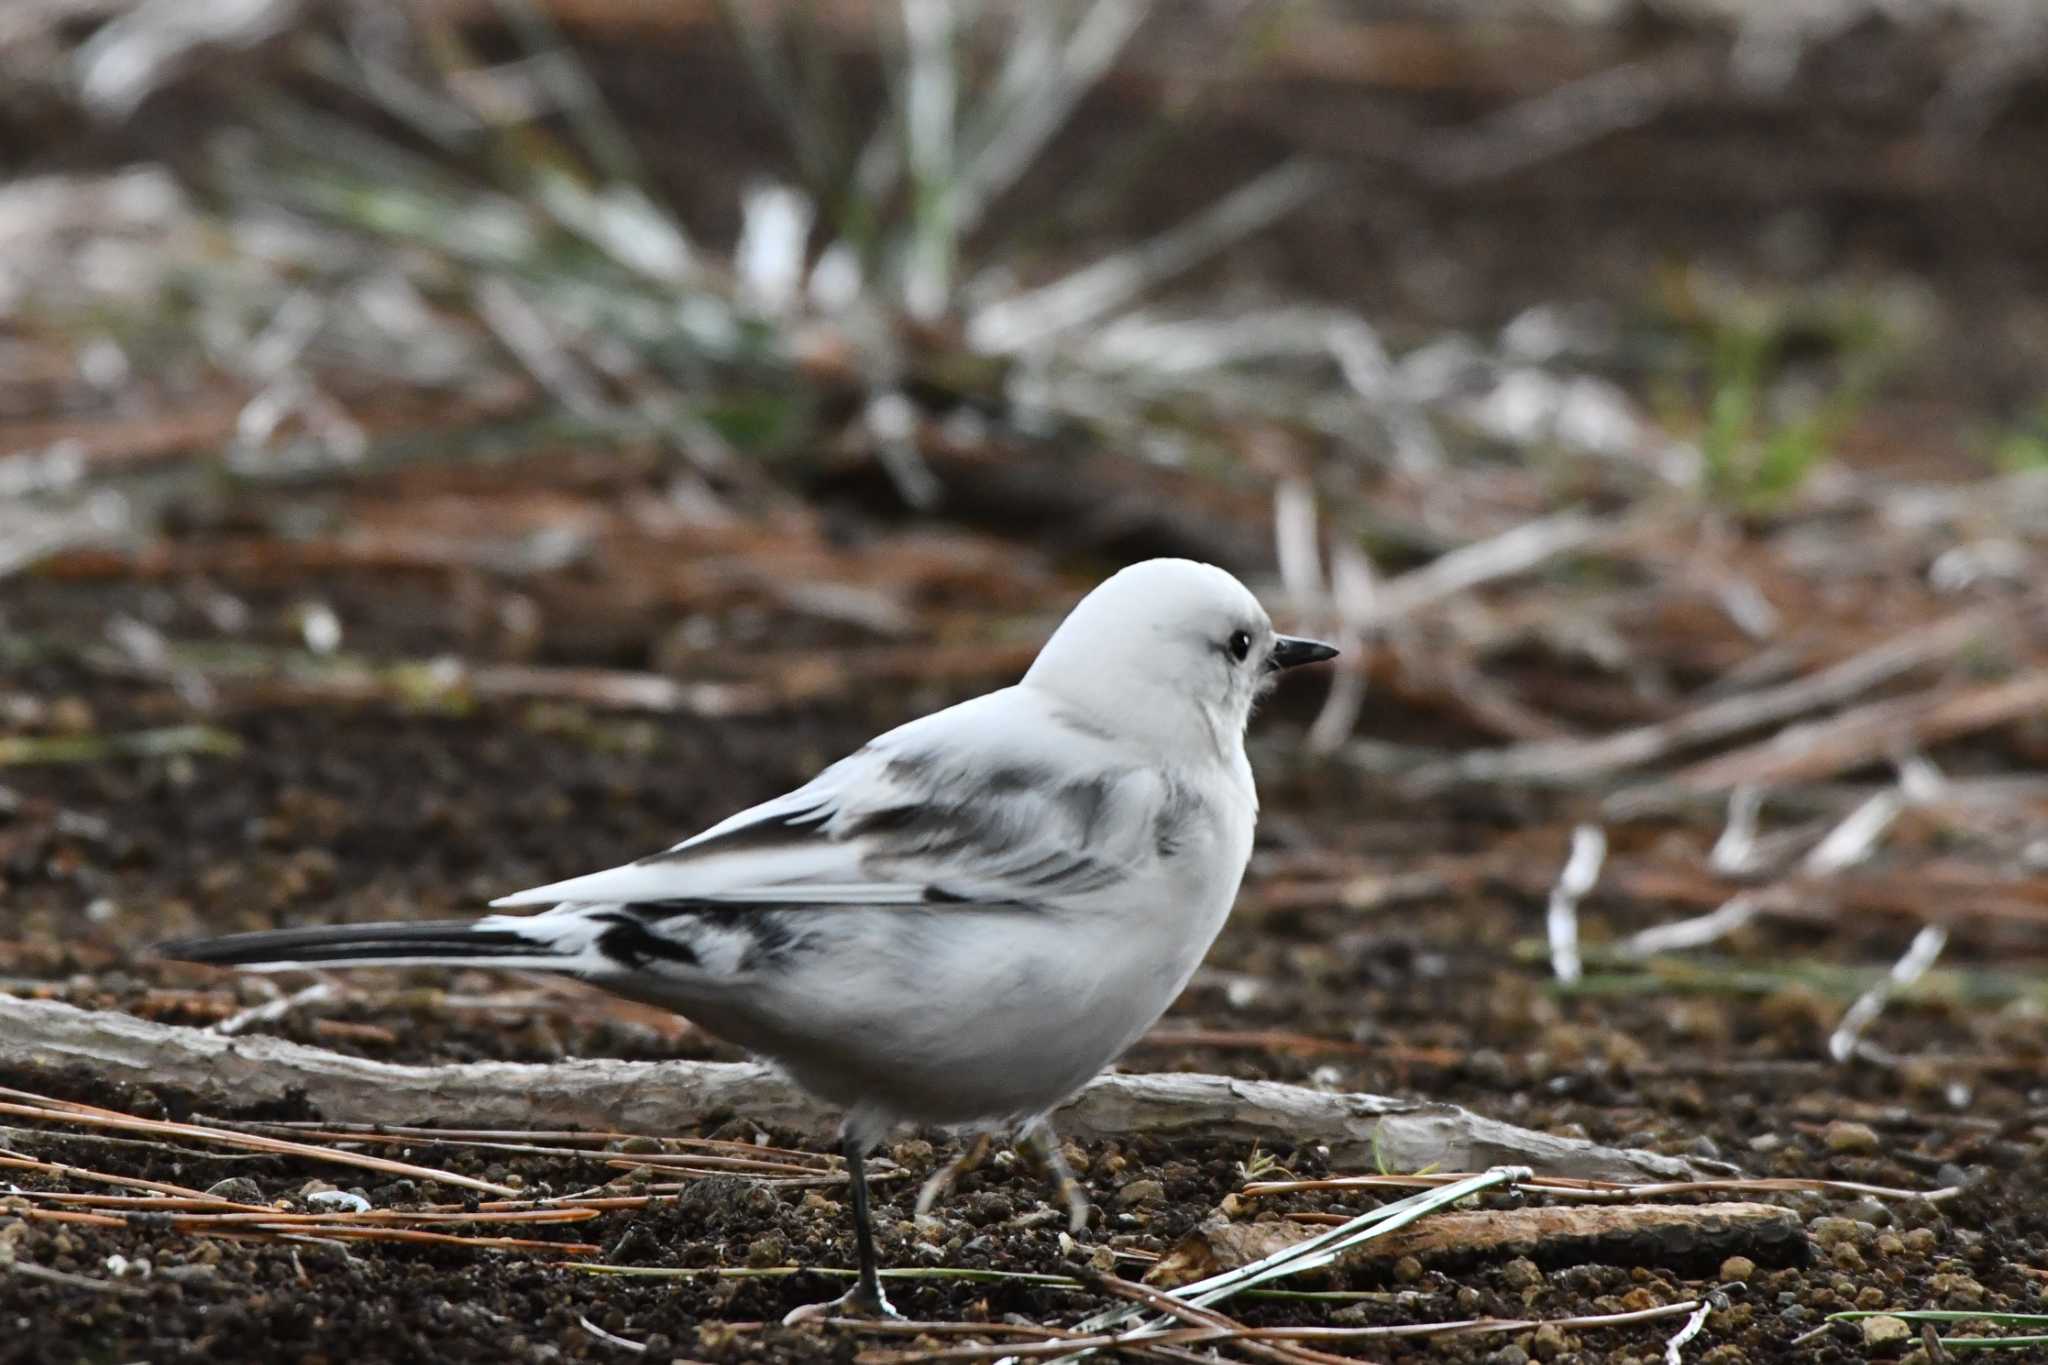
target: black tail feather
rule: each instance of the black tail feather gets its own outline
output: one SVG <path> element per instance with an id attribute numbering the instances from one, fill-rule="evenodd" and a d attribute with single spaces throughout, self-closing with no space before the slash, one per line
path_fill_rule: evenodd
<path id="1" fill-rule="evenodd" d="M 534 941 L 510 929 L 480 929 L 474 919 L 325 926 L 234 934 L 220 937 L 165 941 L 155 946 L 155 954 L 168 959 L 221 965 L 373 962 L 390 959 L 463 959 L 550 958 L 557 952 L 550 944 Z"/>

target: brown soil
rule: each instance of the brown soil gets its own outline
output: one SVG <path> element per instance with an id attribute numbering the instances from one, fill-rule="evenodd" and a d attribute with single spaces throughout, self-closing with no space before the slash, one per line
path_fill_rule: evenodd
<path id="1" fill-rule="evenodd" d="M 799 554 L 769 536 L 639 537 L 630 527 L 667 477 L 653 462 L 547 450 L 479 473 L 429 468 L 288 490 L 194 490 L 175 505 L 161 548 L 194 556 L 164 572 L 84 560 L 7 582 L 0 603 L 0 723 L 30 735 L 108 736 L 201 722 L 238 738 L 239 753 L 65 762 L 0 771 L 0 987 L 201 1027 L 270 996 L 264 985 L 148 958 L 159 938 L 287 924 L 464 915 L 495 894 L 630 859 L 798 781 L 880 728 L 1015 676 L 1014 648 L 1121 553 L 1216 548 L 1169 515 L 1077 544 L 1014 523 L 1016 489 L 997 464 L 950 467 L 952 523 L 874 516 L 874 487 L 825 479 Z M 1762 919 L 1649 990 L 1561 993 L 1532 949 L 1581 798 L 1457 789 L 1424 798 L 1299 753 L 1318 685 L 1297 682 L 1254 723 L 1266 813 L 1246 896 L 1206 967 L 1162 1026 L 1206 1036 L 1144 1043 L 1123 1064 L 1441 1099 L 1532 1128 L 1730 1161 L 1752 1174 L 1964 1189 L 1945 1204 L 1787 1195 L 1815 1235 L 1814 1264 L 1755 1272 L 1685 1353 L 1692 1365 L 1779 1361 L 1830 1312 L 1859 1307 L 2042 1310 L 2048 1287 L 2048 1049 L 2042 1044 L 2039 925 L 2014 919 L 1959 937 L 1944 962 L 1994 993 L 1892 1005 L 1869 1034 L 1899 1066 L 1825 1060 L 1848 995 L 1787 963 L 1888 965 L 1914 928 L 1896 913 Z M 58 1227 L 9 1219 L 0 1195 L 0 1361 L 606 1361 L 624 1356 L 580 1320 L 645 1345 L 639 1360 L 839 1360 L 906 1341 L 763 1324 L 840 1290 L 827 1276 L 598 1279 L 531 1251 L 213 1240 L 152 1226 Z M 1422 334 L 1563 290 L 1547 252 L 1576 261 L 1569 290 L 1631 307 L 1672 219 L 1753 267 L 1751 224 L 1697 213 L 1732 171 L 1710 161 L 1681 196 L 1613 211 L 1615 170 L 1697 144 L 1677 117 L 1556 170 L 1554 211 L 1523 237 L 1496 229 L 1540 198 L 1527 175 L 1466 196 L 1406 182 L 1324 207 L 1288 246 L 1302 262 L 1383 262 L 1371 279 L 1316 282 Z M 965 1179 L 926 1231 L 908 1221 L 918 1181 L 956 1149 L 940 1135 L 905 1136 L 877 1193 L 882 1254 L 890 1265 L 1135 1275 L 1242 1187 L 1254 1162 L 1321 1175 L 1327 1154 L 1175 1137 L 1076 1148 L 1095 1217 L 1083 1237 L 1064 1239 L 1027 1164 L 1000 1161 Z M 556 700 L 405 700 L 399 684 L 362 698 L 272 679 L 205 683 L 139 666 L 107 643 L 125 621 L 180 643 L 291 648 L 306 602 L 332 608 L 347 652 L 387 662 L 438 655 L 794 684 L 835 659 L 851 678 L 760 714 L 713 720 Z M 509 977 L 361 973 L 339 994 L 256 1028 L 384 1060 L 737 1057 L 718 1039 L 583 993 L 539 1001 Z M 1354 1303 L 1239 1300 L 1252 1323 L 1375 1323 L 1614 1312 L 1694 1297 L 1721 1277 L 1690 1268 L 1508 1263 L 1385 1278 L 1329 1271 L 1300 1287 L 1368 1292 Z M 530 1236 L 599 1244 L 604 1262 L 645 1268 L 847 1267 L 853 1248 L 837 1194 L 714 1177 L 648 1207 Z M 308 564 L 304 527 L 428 525 L 431 507 L 513 527 L 567 508 L 600 526 L 590 558 L 544 577 L 476 565 Z M 193 1187 L 246 1178 L 263 1201 L 297 1200 L 314 1179 L 352 1187 L 378 1209 L 458 1201 L 458 1194 L 271 1158 L 11 1127 L 0 1148 Z M 1669 1322 L 1373 1345 L 1374 1360 L 1661 1362 Z M 893 1283 L 896 1307 L 915 1319 L 1076 1322 L 1106 1299 L 1017 1281 Z M 1958 226 L 1981 215 L 1929 194 L 1915 199 L 1930 252 L 1975 264 L 1951 300 L 2000 296 L 1999 333 L 2029 336 L 2031 242 L 1992 262 Z M 0 1084 L 168 1117 L 297 1118 L 226 1094 L 111 1087 L 90 1074 L 0 1073 Z M 786 578 L 882 578 L 921 615 L 910 644 L 841 616 L 795 611 L 775 590 Z M 1960 342 L 1921 377 L 1979 371 L 1982 386 L 1939 422 L 1951 466 L 1971 422 L 2005 420 L 2014 348 Z M 408 1160 L 555 1193 L 592 1184 L 587 1167 L 421 1141 Z M 1768 141 L 1785 162 L 1756 188 L 1760 218 L 1831 144 L 1758 118 L 1730 135 L 1730 167 Z M 1368 708 L 1365 734 L 1470 744 L 1469 716 L 1396 694 Z M 1603 888 L 1583 908 L 1583 935 L 1595 945 L 1703 906 Z M 1609 831 L 1630 854 L 1701 858 L 1716 821 L 1652 816 Z M 1951 774 L 2025 773 L 2045 752 L 2037 728 L 2003 742 L 1959 740 L 1940 754 Z M 1913 266 L 1849 187 L 1825 201 L 1828 242 Z M 1313 101 L 1279 121 L 1262 87 L 1233 127 L 1247 165 L 1262 162 L 1274 135 L 1309 143 Z M 1853 599 L 1813 597 L 1811 611 L 1892 631 L 1883 584 L 1856 583 Z M 1416 311 L 1397 277 L 1450 255 L 1464 262 L 1440 307 Z M 1699 686 L 1730 662 L 1682 629 L 1664 683 Z M 1597 729 L 1618 694 L 1540 658 Z M 1845 1327 L 1797 1351 L 1818 1363 L 1864 1358 L 1860 1335 Z M 1226 527 L 1256 553 L 1266 546 L 1263 491 Z M 1302 1195 L 1268 1202 L 1277 1211 L 1358 1211 L 1369 1200 Z M 1493 228 L 1470 252 L 1430 229 L 1435 214 Z M 1993 137 L 2039 150 L 2036 107 Z M 704 1136 L 793 1141 L 740 1118 Z M 1914 442 L 1895 438 L 1870 463 L 1911 467 Z M 103 1281 L 94 1289 L 9 1271 L 20 1264 Z M 1582 234 L 1589 214 L 1629 243 L 1614 253 Z M 944 645 L 951 663 L 920 675 L 917 652 Z M 1353 249 L 1376 234 L 1409 253 Z"/>
<path id="2" fill-rule="evenodd" d="M 1287 757 L 1299 724 L 1285 704 L 1259 723 L 1269 816 L 1248 901 L 1166 1026 L 1301 1035 L 1323 1043 L 1145 1045 L 1126 1063 L 1448 1099 L 1518 1123 L 1667 1151 L 1725 1156 L 1755 1174 L 1825 1176 L 1920 1188 L 1961 1180 L 1970 1190 L 1945 1207 L 1799 1202 L 1811 1215 L 1852 1218 L 1813 1268 L 1762 1272 L 1702 1339 L 1702 1360 L 1772 1359 L 1826 1312 L 1853 1306 L 2035 1307 L 2048 1254 L 2048 1212 L 2035 1194 L 2048 1153 L 2030 1122 L 2042 1078 L 2033 1016 L 1968 1008 L 1894 1007 L 1874 1037 L 1902 1055 L 1994 1058 L 1976 1072 L 1836 1068 L 1817 1059 L 1841 1004 L 1815 995 L 1708 992 L 1560 999 L 1513 949 L 1539 929 L 1540 904 L 1505 882 L 1380 910 L 1263 903 L 1260 888 L 1316 850 L 1398 875 L 1467 849 L 1519 845 L 1551 867 L 1562 853 L 1552 833 L 1532 841 L 1507 814 L 1392 802 Z M 228 722 L 246 746 L 239 757 L 64 764 L 9 774 L 19 807 L 1 831 L 10 891 L 0 972 L 75 1003 L 202 1023 L 260 995 L 258 986 L 138 956 L 158 936 L 271 924 L 458 913 L 496 892 L 631 856 L 794 782 L 880 724 L 914 710 L 908 697 L 877 695 L 869 703 L 758 721 L 596 720 L 569 726 L 556 710 L 499 704 L 456 716 L 378 706 L 246 709 Z M 826 1278 L 597 1281 L 525 1253 L 216 1242 L 139 1226 L 117 1231 L 15 1225 L 7 1243 L 23 1262 L 97 1276 L 114 1254 L 155 1267 L 142 1295 L 117 1297 L 15 1277 L 0 1280 L 0 1301 L 25 1327 L 0 1347 L 0 1359 L 608 1359 L 577 1316 L 666 1352 L 707 1359 L 844 1357 L 857 1341 L 779 1328 L 733 1330 L 834 1291 Z M 907 1198 L 947 1145 L 907 1141 L 892 1152 L 907 1176 L 880 1187 L 883 1249 L 891 1262 L 1056 1272 L 1084 1267 L 1093 1251 L 1162 1252 L 1243 1183 L 1244 1149 L 1182 1138 L 1086 1149 L 1083 1175 L 1098 1212 L 1089 1234 L 1070 1247 L 1038 1212 L 1047 1192 L 1022 1165 L 973 1175 L 942 1210 L 943 1229 L 912 1241 Z M 308 1042 L 396 1060 L 735 1056 L 717 1041 L 569 999 L 552 1009 L 458 1010 L 389 976 L 362 975 L 353 996 L 264 1026 Z M 560 1236 L 602 1244 L 607 1262 L 644 1266 L 847 1265 L 851 1247 L 837 1203 L 718 1178 L 641 1213 L 614 1214 Z M 1536 1279 L 1496 1264 L 1393 1286 L 1325 1276 L 1328 1286 L 1386 1291 L 1336 1315 L 1348 1323 L 1592 1312 L 1690 1296 L 1703 1286 L 1667 1272 L 1582 1266 Z M 320 1171 L 281 1160 L 16 1132 L 6 1143 L 49 1159 L 201 1187 L 234 1175 L 255 1181 L 265 1199 L 289 1199 Z M 50 661 L 16 668 L 5 681 L 116 733 L 163 719 L 164 695 Z M 1021 1285 L 917 1282 L 895 1287 L 897 1306 L 920 1320 L 1015 1314 L 1058 1323 L 1081 1315 L 1082 1295 Z M 166 608 L 158 589 L 25 586 L 19 615 L 84 641 L 91 622 Z M 227 1095 L 107 1091 L 90 1076 L 26 1074 L 0 1082 L 141 1112 L 255 1117 Z M 587 1184 L 587 1172 L 422 1143 L 408 1159 L 556 1192 Z M 1656 1348 L 1670 1323 L 1566 1336 L 1579 1359 L 1620 1361 Z M 394 600 L 345 581 L 326 585 L 351 622 L 351 647 L 373 650 Z M 1379 1358 L 1501 1359 L 1506 1341 L 1384 1346 Z M 1641 927 L 1662 912 L 1616 898 L 1588 908 L 1589 938 Z M 1754 957 L 1811 952 L 1808 934 L 1752 930 L 1740 946 Z M 1326 1321 L 1327 1305 L 1256 1304 L 1244 1311 L 1257 1322 Z M 429 1196 L 401 1181 L 358 1186 L 376 1207 L 403 1207 Z M 1325 1170 L 1315 1150 L 1264 1153 L 1298 1175 Z M 503 984 L 479 975 L 438 985 L 473 996 Z M 1869 1124 L 1876 1143 L 1835 1137 L 1836 1120 Z M 1134 1204 L 1118 1193 L 1140 1179 L 1161 1184 Z M 339 1036 L 318 1026 L 335 1019 L 373 1027 Z M 1949 1083 L 1970 1089 L 1962 1109 L 1942 1102 Z"/>

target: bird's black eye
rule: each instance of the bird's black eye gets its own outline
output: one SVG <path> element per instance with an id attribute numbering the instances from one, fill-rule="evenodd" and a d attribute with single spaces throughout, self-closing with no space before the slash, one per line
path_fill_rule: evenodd
<path id="1" fill-rule="evenodd" d="M 1228 652 L 1235 661 L 1242 662 L 1248 657 L 1253 641 L 1249 633 L 1243 630 L 1238 630 L 1231 635 L 1227 643 Z"/>

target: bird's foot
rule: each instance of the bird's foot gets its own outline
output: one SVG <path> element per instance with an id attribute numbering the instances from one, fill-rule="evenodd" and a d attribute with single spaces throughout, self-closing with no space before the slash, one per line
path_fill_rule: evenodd
<path id="1" fill-rule="evenodd" d="M 837 1318 L 857 1318 L 871 1320 L 903 1320 L 902 1315 L 895 1310 L 877 1285 L 859 1285 L 838 1298 L 830 1301 L 804 1305 L 790 1311 L 782 1321 L 784 1326 L 794 1326 Z"/>
<path id="2" fill-rule="evenodd" d="M 993 1144 L 992 1134 L 984 1132 L 975 1137 L 962 1154 L 934 1173 L 920 1189 L 914 1209 L 914 1219 L 924 1219 L 937 1201 L 963 1175 L 973 1171 L 985 1160 Z"/>
<path id="3" fill-rule="evenodd" d="M 1067 1209 L 1069 1233 L 1077 1236 L 1088 1227 L 1090 1211 L 1089 1203 L 1084 1189 L 1069 1170 L 1058 1173 L 1056 1181 L 1057 1195 Z"/>
<path id="4" fill-rule="evenodd" d="M 1067 1213 L 1070 1233 L 1078 1235 L 1087 1228 L 1090 1210 L 1086 1194 L 1065 1158 L 1058 1137 L 1047 1121 L 1041 1118 L 1028 1125 L 1020 1137 L 1025 1149 L 1035 1156 L 1054 1184 L 1056 1196 L 1064 1206 Z"/>

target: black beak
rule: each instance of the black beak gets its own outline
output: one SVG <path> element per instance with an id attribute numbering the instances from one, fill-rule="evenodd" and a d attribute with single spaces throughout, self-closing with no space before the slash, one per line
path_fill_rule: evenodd
<path id="1" fill-rule="evenodd" d="M 1267 672 L 1274 672 L 1302 665 L 1317 663 L 1336 657 L 1340 651 L 1334 647 L 1318 641 L 1298 637 L 1277 636 L 1267 662 Z"/>

